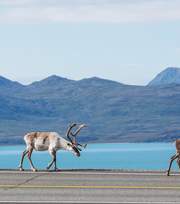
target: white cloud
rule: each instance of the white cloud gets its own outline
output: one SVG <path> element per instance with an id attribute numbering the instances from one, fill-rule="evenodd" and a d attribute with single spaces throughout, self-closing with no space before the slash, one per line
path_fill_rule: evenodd
<path id="1" fill-rule="evenodd" d="M 22 23 L 59 22 L 109 22 L 118 23 L 141 22 L 150 22 L 159 21 L 176 20 L 180 20 L 180 0 L 173 0 L 169 1 L 165 0 L 0 0 L 0 23 Z"/>

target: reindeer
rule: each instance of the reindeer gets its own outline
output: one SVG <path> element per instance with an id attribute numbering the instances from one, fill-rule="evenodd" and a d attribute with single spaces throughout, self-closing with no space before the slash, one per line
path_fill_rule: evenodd
<path id="1" fill-rule="evenodd" d="M 180 139 L 177 139 L 175 142 L 176 150 L 176 154 L 175 154 L 171 157 L 169 167 L 167 172 L 167 176 L 171 175 L 170 174 L 170 171 L 172 164 L 175 159 L 177 159 L 177 163 L 180 169 Z"/>
<path id="2" fill-rule="evenodd" d="M 80 146 L 85 148 L 86 146 L 87 145 L 83 145 L 76 142 L 76 137 L 82 128 L 86 127 L 85 123 L 80 125 L 79 126 L 73 134 L 72 129 L 78 124 L 72 123 L 67 130 L 66 134 L 67 140 L 62 137 L 56 132 L 35 132 L 27 133 L 24 137 L 24 138 L 26 145 L 26 149 L 23 151 L 19 167 L 19 171 L 23 171 L 23 161 L 25 156 L 27 155 L 28 160 L 29 160 L 32 171 L 37 171 L 37 169 L 35 168 L 31 159 L 31 157 L 33 150 L 40 151 L 44 151 L 48 150 L 50 155 L 52 156 L 52 160 L 48 165 L 46 170 L 50 169 L 54 162 L 54 168 L 55 172 L 57 170 L 56 159 L 56 152 L 61 149 L 68 150 L 66 151 L 70 151 L 73 153 L 78 157 L 80 157 L 80 153 L 81 149 L 78 147 Z"/>

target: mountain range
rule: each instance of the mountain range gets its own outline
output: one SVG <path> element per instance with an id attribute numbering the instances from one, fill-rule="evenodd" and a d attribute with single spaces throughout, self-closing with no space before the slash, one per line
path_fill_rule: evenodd
<path id="1" fill-rule="evenodd" d="M 180 68 L 171 67 L 166 69 L 155 77 L 147 86 L 140 86 L 128 85 L 113 81 L 95 77 L 84 79 L 77 81 L 64 78 L 54 75 L 26 86 L 16 82 L 12 81 L 1 76 L 0 79 L 0 144 L 19 144 L 23 143 L 23 135 L 31 131 L 58 131 L 63 137 L 68 126 L 71 122 L 85 123 L 89 126 L 81 132 L 79 136 L 79 141 L 84 142 L 165 142 L 172 141 L 180 137 Z"/>

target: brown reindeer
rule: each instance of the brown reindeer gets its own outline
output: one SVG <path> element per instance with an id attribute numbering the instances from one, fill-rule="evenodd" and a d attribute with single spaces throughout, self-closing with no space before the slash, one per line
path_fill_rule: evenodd
<path id="1" fill-rule="evenodd" d="M 180 139 L 177 139 L 175 142 L 176 150 L 176 154 L 175 154 L 171 157 L 169 167 L 167 172 L 167 176 L 171 175 L 170 174 L 170 172 L 173 161 L 177 159 L 177 163 L 180 169 Z"/>
<path id="2" fill-rule="evenodd" d="M 44 151 L 48 150 L 51 156 L 52 156 L 52 160 L 48 166 L 47 165 L 47 169 L 50 169 L 54 162 L 54 169 L 57 170 L 56 159 L 56 152 L 61 149 L 65 150 L 70 151 L 79 157 L 81 149 L 80 150 L 79 146 L 86 148 L 86 145 L 82 145 L 76 142 L 76 137 L 82 128 L 86 126 L 85 124 L 81 124 L 73 134 L 72 129 L 77 126 L 77 124 L 73 123 L 74 124 L 70 125 L 67 131 L 66 136 L 67 137 L 69 141 L 68 141 L 62 137 L 56 132 L 35 132 L 27 133 L 24 137 L 24 138 L 26 145 L 26 149 L 23 153 L 21 159 L 19 167 L 19 170 L 23 171 L 23 161 L 25 156 L 27 155 L 27 157 L 30 163 L 31 168 L 34 172 L 38 170 L 35 168 L 31 159 L 31 157 L 33 150 L 40 151 Z"/>

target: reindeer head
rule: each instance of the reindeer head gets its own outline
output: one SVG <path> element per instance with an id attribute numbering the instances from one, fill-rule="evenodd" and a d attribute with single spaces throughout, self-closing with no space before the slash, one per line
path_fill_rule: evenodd
<path id="1" fill-rule="evenodd" d="M 76 137 L 78 133 L 79 133 L 82 128 L 86 127 L 86 125 L 84 124 L 80 124 L 74 133 L 73 131 L 72 133 L 72 129 L 76 127 L 77 125 L 76 123 L 72 123 L 69 127 L 67 131 L 66 135 L 68 139 L 68 140 L 72 143 L 68 144 L 70 148 L 70 149 L 75 155 L 79 157 L 80 155 L 81 148 L 80 150 L 79 146 L 80 146 L 84 148 L 88 145 L 86 144 L 84 145 L 80 144 L 76 141 Z"/>

